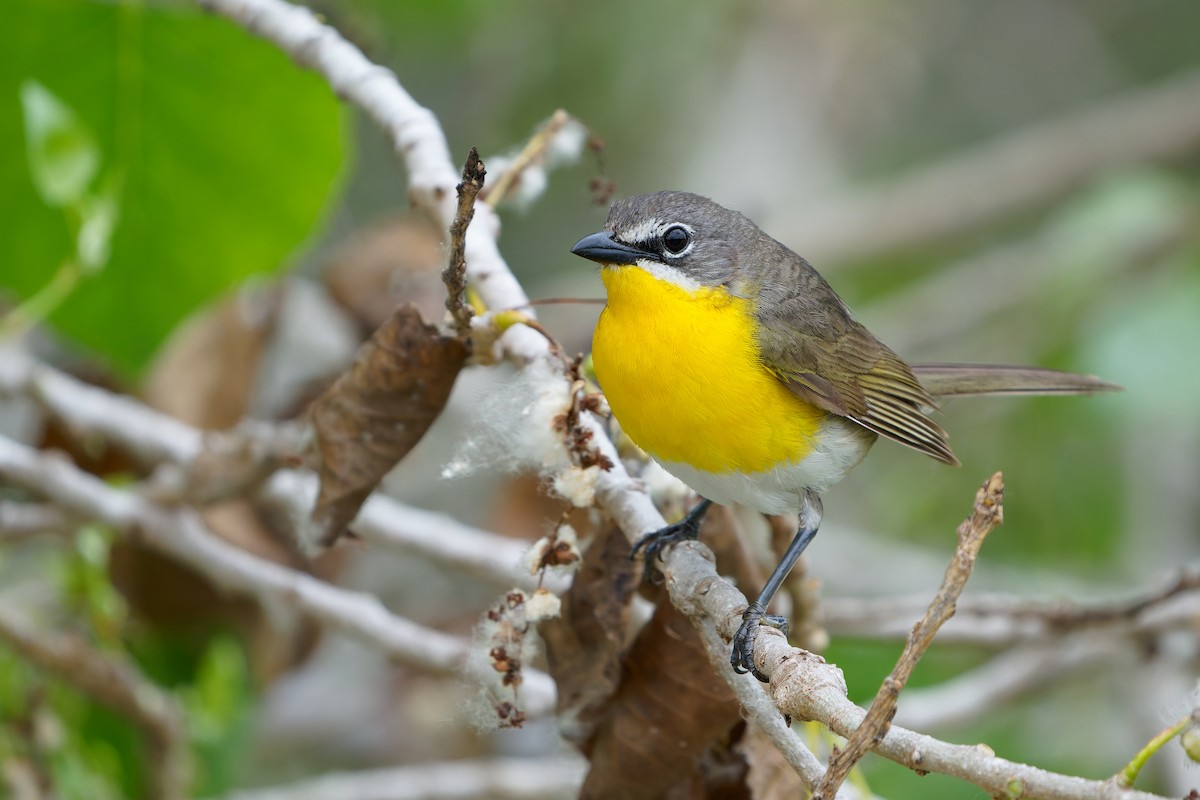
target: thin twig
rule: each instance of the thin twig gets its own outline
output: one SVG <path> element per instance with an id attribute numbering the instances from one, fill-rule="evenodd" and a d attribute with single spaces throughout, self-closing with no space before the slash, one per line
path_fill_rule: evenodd
<path id="1" fill-rule="evenodd" d="M 1155 754 L 1167 743 L 1180 734 L 1190 725 L 1194 723 L 1193 714 L 1189 713 L 1175 722 L 1167 726 L 1152 738 L 1121 771 L 1114 775 L 1112 779 L 1117 785 L 1127 788 L 1132 786 L 1147 762 Z"/>
<path id="2" fill-rule="evenodd" d="M 457 206 L 455 217 L 449 228 L 450 239 L 448 264 L 442 275 L 448 294 L 445 305 L 453 317 L 457 336 L 465 342 L 470 336 L 473 310 L 466 297 L 467 281 L 467 270 L 465 253 L 467 230 L 474 216 L 476 198 L 483 186 L 486 174 L 485 166 L 480 159 L 476 148 L 471 147 L 462 172 L 462 181 L 456 186 Z"/>
<path id="3" fill-rule="evenodd" d="M 1097 781 L 1057 773 L 996 757 L 988 748 L 951 744 L 892 724 L 875 752 L 910 769 L 951 775 L 980 787 L 995 796 L 1006 796 L 1015 789 L 1023 800 L 1161 800 L 1160 796 L 1116 787 L 1107 781 Z M 819 720 L 837 734 L 849 738 L 861 724 L 866 712 L 849 700 L 841 671 L 817 656 L 790 646 L 780 632 L 764 627 L 755 640 L 755 664 L 770 677 L 769 692 L 777 709 L 796 720 Z M 712 619 L 723 637 L 731 638 L 741 624 L 741 615 L 747 604 L 746 597 L 717 573 L 707 547 L 687 541 L 669 551 L 662 565 L 671 599 L 699 626 Z M 649 498 L 617 482 L 629 477 L 606 472 L 598 486 L 598 499 L 634 531 L 643 532 L 653 527 Z"/>
<path id="4" fill-rule="evenodd" d="M 518 182 L 524 171 L 543 158 L 553 140 L 572 118 L 564 109 L 557 109 L 540 129 L 533 135 L 517 157 L 503 171 L 491 189 L 484 193 L 484 200 L 493 208 L 497 206 Z"/>
<path id="5" fill-rule="evenodd" d="M 947 570 L 941 586 L 922 619 L 914 626 L 896 666 L 882 684 L 863 721 L 843 747 L 834 751 L 824 778 L 813 794 L 813 800 L 828 800 L 832 797 L 858 761 L 884 738 L 894 716 L 899 696 L 920 659 L 931 644 L 939 629 L 955 613 L 955 606 L 972 572 L 980 549 L 986 536 L 1003 522 L 1003 485 L 1002 473 L 997 472 L 983 484 L 976 496 L 972 514 L 958 527 L 958 545 L 953 559 Z"/>
<path id="6" fill-rule="evenodd" d="M 186 797 L 191 771 L 186 728 L 182 711 L 175 699 L 145 678 L 133 664 L 97 650 L 76 635 L 52 634 L 22 618 L 7 608 L 0 608 L 0 640 L 34 664 L 62 679 L 106 707 L 131 720 L 142 730 L 149 745 L 147 763 L 152 796 L 164 800 L 182 800 Z"/>

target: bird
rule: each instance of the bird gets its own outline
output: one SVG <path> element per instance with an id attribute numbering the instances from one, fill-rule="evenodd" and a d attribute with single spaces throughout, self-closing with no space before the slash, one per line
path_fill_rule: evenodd
<path id="1" fill-rule="evenodd" d="M 786 630 L 787 619 L 765 613 L 774 594 L 817 533 L 823 514 L 821 496 L 860 463 L 880 436 L 950 465 L 960 464 L 936 418 L 938 398 L 971 395 L 1087 394 L 1121 388 L 1091 376 L 1032 367 L 961 364 L 910 365 L 857 321 L 846 304 L 808 261 L 760 229 L 747 217 L 692 192 L 664 191 L 621 199 L 612 204 L 604 229 L 578 240 L 571 252 L 598 264 L 607 297 L 592 338 L 593 370 L 613 415 L 629 439 L 702 498 L 680 521 L 641 538 L 632 553 L 644 552 L 647 575 L 666 547 L 697 536 L 703 515 L 713 503 L 742 505 L 766 514 L 795 514 L 799 522 L 795 535 L 755 601 L 748 604 L 733 640 L 730 661 L 735 671 L 769 681 L 753 662 L 753 644 L 761 624 Z"/>

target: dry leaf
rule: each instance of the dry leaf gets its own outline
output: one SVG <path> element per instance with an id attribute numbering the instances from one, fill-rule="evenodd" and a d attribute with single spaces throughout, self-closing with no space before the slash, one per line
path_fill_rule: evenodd
<path id="1" fill-rule="evenodd" d="M 563 598 L 561 617 L 541 623 L 539 632 L 544 640 L 549 669 L 557 684 L 559 727 L 565 737 L 579 744 L 590 738 L 621 678 L 621 658 L 628 629 L 630 605 L 641 574 L 629 557 L 630 545 L 615 525 L 599 535 L 586 552 L 570 589 Z"/>
<path id="2" fill-rule="evenodd" d="M 157 355 L 144 384 L 142 394 L 148 404 L 196 427 L 209 430 L 222 430 L 234 426 L 247 413 L 265 349 L 273 331 L 281 297 L 280 288 L 274 286 L 264 290 L 235 292 L 194 315 L 178 327 Z"/>
<path id="3" fill-rule="evenodd" d="M 705 516 L 701 531 L 703 541 L 713 551 L 720 574 L 732 576 L 737 586 L 749 595 L 758 591 L 766 580 L 766 574 L 746 544 L 745 527 L 736 510 L 728 506 L 714 505 Z"/>
<path id="4" fill-rule="evenodd" d="M 385 474 L 423 437 L 446 403 L 455 380 L 469 352 L 463 341 L 439 334 L 435 328 L 424 323 L 415 307 L 405 306 L 398 309 L 359 350 L 350 369 L 314 402 L 310 411 L 320 456 L 320 491 L 313 517 L 325 545 L 335 541 Z"/>
<path id="5" fill-rule="evenodd" d="M 661 798 L 678 784 L 692 785 L 699 761 L 716 745 L 729 737 L 730 730 L 740 723 L 739 706 L 730 689 L 711 667 L 702 644 L 690 622 L 670 602 L 660 603 L 651 621 L 643 629 L 626 658 L 622 683 L 610 706 L 609 715 L 599 729 L 589 748 L 591 767 L 580 795 L 585 798 Z"/>
<path id="6" fill-rule="evenodd" d="M 141 392 L 149 405 L 204 430 L 223 430 L 236 425 L 250 409 L 266 352 L 274 335 L 284 289 L 275 285 L 250 291 L 241 290 L 196 313 L 179 327 L 157 355 Z M 241 633 L 249 648 L 253 672 L 263 684 L 303 660 L 316 642 L 318 628 L 298 615 L 266 614 L 255 601 L 227 595 L 189 567 L 125 539 L 113 546 L 113 580 L 142 619 L 166 628 L 200 631 L 232 627 Z M 281 535 L 243 498 L 205 506 L 202 513 L 206 527 L 219 537 L 265 559 L 332 579 L 340 570 L 344 554 L 330 552 L 312 564 L 293 547 L 291 537 Z M 205 454 L 196 468 L 236 469 L 237 462 L 215 466 L 221 459 Z"/>
<path id="7" fill-rule="evenodd" d="M 441 235 L 424 217 L 404 216 L 385 219 L 358 232 L 335 252 L 324 272 L 324 280 L 332 298 L 353 314 L 362 327 L 364 337 L 383 324 L 401 302 L 414 304 L 427 319 L 443 314 L 446 291 L 440 275 L 447 259 Z"/>
<path id="8" fill-rule="evenodd" d="M 782 800 L 806 796 L 804 786 L 796 772 L 757 724 L 749 723 L 742 738 L 735 747 L 748 765 L 746 782 L 753 800 Z"/>

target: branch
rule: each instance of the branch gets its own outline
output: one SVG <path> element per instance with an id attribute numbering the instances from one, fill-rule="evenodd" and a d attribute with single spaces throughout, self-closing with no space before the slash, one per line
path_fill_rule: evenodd
<path id="1" fill-rule="evenodd" d="M 978 490 L 972 514 L 958 527 L 958 546 L 938 592 L 922 618 L 914 627 L 895 667 L 882 684 L 865 717 L 844 746 L 833 753 L 824 779 L 813 794 L 813 800 L 825 800 L 832 797 L 858 761 L 885 736 L 895 712 L 899 696 L 921 657 L 931 644 L 941 626 L 954 614 L 956 602 L 966 585 L 986 536 L 1003 522 L 1003 485 L 1002 474 L 997 472 Z"/>
<path id="2" fill-rule="evenodd" d="M 223 796 L 220 800 L 431 800 L 485 797 L 497 800 L 554 800 L 577 793 L 583 779 L 584 765 L 576 758 L 563 756 L 546 758 L 500 758 L 453 761 L 357 772 L 330 773 L 317 778 L 279 787 L 234 792 Z"/>
<path id="3" fill-rule="evenodd" d="M 275 44 L 299 64 L 321 74 L 339 97 L 361 109 L 391 137 L 394 150 L 409 171 L 409 200 L 428 213 L 442 230 L 448 230 L 457 211 L 454 191 L 459 175 L 451 159 L 446 138 L 433 112 L 417 103 L 398 82 L 391 71 L 368 60 L 361 51 L 331 27 L 321 23 L 309 9 L 278 0 L 196 0 L 201 6 L 227 17 L 249 31 Z M 523 307 L 529 300 L 501 256 L 495 244 L 500 222 L 491 207 L 481 203 L 466 237 L 467 276 L 489 308 Z M 545 348 L 540 336 L 518 324 L 505 337 L 509 354 L 524 360 L 536 359 Z"/>
<path id="4" fill-rule="evenodd" d="M 109 709 L 131 720 L 144 731 L 149 751 L 147 761 L 152 796 L 164 800 L 182 800 L 186 797 L 191 771 L 187 732 L 183 714 L 174 698 L 141 675 L 133 664 L 97 650 L 75 635 L 51 634 L 34 626 L 7 608 L 0 607 L 0 640 L 31 662 L 78 689 Z"/>
<path id="5" fill-rule="evenodd" d="M 754 722 L 768 737 L 789 765 L 794 769 L 809 793 L 821 781 L 825 773 L 825 767 L 806 745 L 765 693 L 756 685 L 744 680 L 733 671 L 729 659 L 729 646 L 720 636 L 710 619 L 698 626 L 699 634 L 713 668 L 732 688 L 748 719 Z M 838 789 L 837 798 L 844 800 L 846 793 Z"/>
<path id="6" fill-rule="evenodd" d="M 476 198 L 483 187 L 486 171 L 476 149 L 472 146 L 462 172 L 462 182 L 457 185 L 456 190 L 458 201 L 454 219 L 449 228 L 450 242 L 448 264 L 442 275 L 447 291 L 446 307 L 452 316 L 459 339 L 466 341 L 471 331 L 471 319 L 473 311 L 466 298 L 467 283 L 466 278 L 465 243 L 468 228 L 474 216 Z"/>
<path id="7" fill-rule="evenodd" d="M 101 437 L 137 458 L 144 466 L 174 465 L 184 472 L 183 480 L 202 498 L 223 493 L 203 485 L 207 479 L 226 484 L 228 476 L 202 466 L 211 460 L 230 465 L 230 458 L 207 458 L 210 447 L 237 454 L 246 463 L 234 465 L 233 472 L 253 473 L 257 454 L 278 449 L 272 442 L 278 438 L 272 427 L 257 422 L 226 433 L 204 433 L 128 397 L 87 385 L 53 368 L 24 357 L 7 354 L 0 362 L 0 396 L 25 396 L 33 398 L 51 415 L 82 440 Z M 536 581 L 519 570 L 528 544 L 459 523 L 448 516 L 413 508 L 376 493 L 368 500 L 351 527 L 361 538 L 378 545 L 417 553 L 502 586 L 534 587 Z M 309 517 L 317 495 L 317 476 L 307 471 L 281 470 L 272 474 L 259 491 L 259 497 L 294 523 Z M 562 589 L 563 579 L 549 575 L 544 585 L 552 589 Z M 22 503 L 21 514 L 31 514 Z"/>
<path id="8" fill-rule="evenodd" d="M 561 133 L 571 125 L 580 126 L 564 109 L 557 109 L 545 123 L 532 137 L 519 154 L 502 168 L 499 178 L 491 188 L 483 193 L 485 201 L 495 209 L 518 184 L 529 183 L 522 180 L 528 171 L 540 162 L 545 161 L 548 152 Z"/>
<path id="9" fill-rule="evenodd" d="M 1026 800 L 1162 800 L 1156 795 L 1117 788 L 1110 783 L 1059 774 L 999 758 L 987 748 L 952 744 L 893 725 L 875 748 L 875 752 L 910 769 L 956 776 L 1001 797 L 1014 793 Z M 795 719 L 820 721 L 840 736 L 849 738 L 861 723 L 866 713 L 848 699 L 842 672 L 817 656 L 789 646 L 780 632 L 764 627 L 756 638 L 755 663 L 772 678 L 768 689 L 777 708 Z M 748 602 L 745 597 L 717 574 L 706 547 L 690 542 L 677 545 L 667 554 L 662 565 L 671 599 L 699 625 L 711 618 L 722 636 L 730 639 L 741 624 L 741 614 Z M 631 515 L 640 515 L 640 503 L 615 506 Z"/>
<path id="10" fill-rule="evenodd" d="M 367 543 L 420 556 L 493 584 L 498 588 L 518 587 L 531 590 L 539 585 L 539 579 L 522 568 L 530 543 L 469 526 L 445 514 L 408 506 L 377 492 L 368 499 L 350 526 L 356 535 Z M 282 470 L 271 477 L 257 496 L 268 506 L 293 519 L 299 519 L 306 515 L 317 493 L 317 479 L 312 473 L 296 470 Z M 557 593 L 566 589 L 567 577 L 551 573 L 540 577 L 540 585 Z"/>
<path id="11" fill-rule="evenodd" d="M 1200 139 L 1200 71 L 1194 71 L 1153 87 L 1132 91 L 1088 109 L 1022 129 L 930 165 L 920 167 L 885 184 L 848 190 L 840 197 L 822 197 L 818 203 L 788 204 L 764 221 L 763 229 L 784 231 L 798 251 L 817 264 L 868 258 L 879 253 L 919 246 L 930 241 L 959 234 L 1028 207 L 1054 200 L 1100 172 L 1130 163 L 1184 157 L 1192 153 Z"/>
<path id="12" fill-rule="evenodd" d="M 9 543 L 28 538 L 47 531 L 65 531 L 70 525 L 70 520 L 61 510 L 53 506 L 9 501 L 0 501 L 0 543 Z"/>
<path id="13" fill-rule="evenodd" d="M 1031 642 L 1058 642 L 1065 633 L 1103 631 L 1114 636 L 1131 636 L 1187 625 L 1200 608 L 1200 568 L 1190 567 L 1163 582 L 1159 587 L 1143 590 L 1128 599 L 1079 604 L 1056 601 L 1039 601 L 1010 595 L 983 595 L 965 599 L 941 635 L 941 640 L 998 647 Z M 825 600 L 825 624 L 831 632 L 844 636 L 879 638 L 902 638 L 907 631 L 908 620 L 918 612 L 920 600 L 912 597 L 886 597 L 867 599 L 838 598 Z"/>
<path id="14" fill-rule="evenodd" d="M 1121 640 L 1089 636 L 1041 645 L 1033 645 L 1001 653 L 982 665 L 930 687 L 907 690 L 897 715 L 898 721 L 912 729 L 923 730 L 969 722 L 1007 705 L 1028 692 L 1076 677 L 1082 672 L 1103 668 L 1118 669 L 1128 666 L 1132 649 Z"/>
<path id="15" fill-rule="evenodd" d="M 473 649 L 467 641 L 423 627 L 390 613 L 373 595 L 347 590 L 324 582 L 312 576 L 253 555 L 209 533 L 194 510 L 166 510 L 129 491 L 121 491 L 77 469 L 65 459 L 48 455 L 0 437 L 0 476 L 40 493 L 69 512 L 104 522 L 160 552 L 196 570 L 221 589 L 253 597 L 269 609 L 276 604 L 292 605 L 322 624 L 340 630 L 404 664 L 437 673 L 458 674 L 463 672 L 480 681 L 494 677 L 487 665 L 470 658 Z M 523 701 L 529 716 L 549 713 L 554 707 L 554 685 L 547 674 L 526 669 Z"/>

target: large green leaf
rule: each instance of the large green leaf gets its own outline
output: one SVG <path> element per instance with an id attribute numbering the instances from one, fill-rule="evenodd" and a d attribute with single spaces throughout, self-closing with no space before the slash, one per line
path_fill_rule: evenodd
<path id="1" fill-rule="evenodd" d="M 99 170 L 119 187 L 119 214 L 108 267 L 80 286 L 50 319 L 56 328 L 129 372 L 141 367 L 176 324 L 193 308 L 251 275 L 275 271 L 312 233 L 340 173 L 345 151 L 343 111 L 326 86 L 267 43 L 255 39 L 228 22 L 182 5 L 61 0 L 8 0 L 0 36 L 0 148 L 8 157 L 0 158 L 0 287 L 25 298 L 47 283 L 60 263 L 76 250 L 63 211 L 49 207 L 34 190 L 21 117 L 20 90 L 24 81 L 35 80 L 68 106 L 96 136 L 102 161 Z"/>

